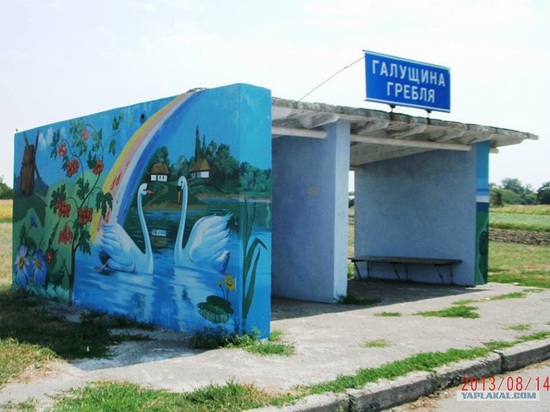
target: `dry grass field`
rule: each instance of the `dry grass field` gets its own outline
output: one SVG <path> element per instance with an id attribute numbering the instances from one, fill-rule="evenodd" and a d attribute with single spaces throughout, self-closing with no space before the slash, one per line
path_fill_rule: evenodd
<path id="1" fill-rule="evenodd" d="M 0 221 L 4 221 L 9 220 L 11 221 L 12 217 L 12 211 L 13 213 L 12 206 L 12 200 L 10 200 L 0 199 Z"/>
<path id="2" fill-rule="evenodd" d="M 12 240 L 12 226 L 11 222 L 12 218 L 12 200 L 0 200 L 0 286 L 4 284 L 11 284 L 11 275 L 12 247 L 11 248 Z"/>

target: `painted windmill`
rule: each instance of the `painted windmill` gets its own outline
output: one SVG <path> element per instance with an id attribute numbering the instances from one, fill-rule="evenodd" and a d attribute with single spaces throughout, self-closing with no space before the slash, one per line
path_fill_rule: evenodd
<path id="1" fill-rule="evenodd" d="M 25 146 L 20 173 L 20 190 L 22 195 L 29 196 L 33 194 L 35 185 L 35 173 L 38 179 L 40 179 L 40 175 L 36 163 L 36 153 L 39 137 L 39 132 L 38 130 L 34 145 L 29 143 L 25 134 L 24 138 L 26 146 Z"/>

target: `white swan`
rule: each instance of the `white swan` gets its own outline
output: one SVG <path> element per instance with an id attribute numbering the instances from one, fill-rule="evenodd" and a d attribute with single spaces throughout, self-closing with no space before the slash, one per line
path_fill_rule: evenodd
<path id="1" fill-rule="evenodd" d="M 224 216 L 207 216 L 198 220 L 193 227 L 185 248 L 182 244 L 184 233 L 188 199 L 188 188 L 187 181 L 183 175 L 178 179 L 178 190 L 181 190 L 182 198 L 182 209 L 179 226 L 174 249 L 174 260 L 175 266 L 199 267 L 203 269 L 212 269 L 221 273 L 225 272 L 230 256 L 229 250 L 225 250 L 229 237 L 229 231 L 227 224 L 231 217 L 231 213 Z"/>
<path id="2" fill-rule="evenodd" d="M 154 193 L 147 189 L 147 183 L 142 183 L 139 188 L 137 198 L 138 214 L 145 243 L 145 252 L 142 252 L 132 239 L 120 224 L 116 223 L 107 223 L 102 225 L 100 239 L 98 243 L 99 249 L 99 256 L 104 266 L 95 269 L 100 272 L 107 268 L 118 271 L 131 272 L 140 272 L 149 274 L 153 274 L 154 264 L 151 243 L 143 212 L 142 201 L 143 196 Z"/>

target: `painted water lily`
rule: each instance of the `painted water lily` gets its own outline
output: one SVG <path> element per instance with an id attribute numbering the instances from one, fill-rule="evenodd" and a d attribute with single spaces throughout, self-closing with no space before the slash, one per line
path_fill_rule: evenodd
<path id="1" fill-rule="evenodd" d="M 22 288 L 26 288 L 29 275 L 29 262 L 27 257 L 28 249 L 26 245 L 20 245 L 17 250 L 14 263 L 14 267 L 18 286 Z"/>
<path id="2" fill-rule="evenodd" d="M 31 264 L 32 274 L 34 279 L 34 283 L 41 286 L 45 285 L 46 281 L 47 269 L 46 258 L 41 250 L 36 250 L 31 260 Z"/>

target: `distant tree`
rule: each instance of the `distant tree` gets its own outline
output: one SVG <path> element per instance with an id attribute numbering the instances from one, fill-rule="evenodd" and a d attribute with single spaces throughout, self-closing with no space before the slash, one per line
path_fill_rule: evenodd
<path id="1" fill-rule="evenodd" d="M 150 171 L 153 165 L 157 163 L 161 163 L 165 164 L 169 171 L 171 167 L 169 157 L 169 152 L 167 147 L 166 146 L 162 146 L 157 149 L 150 158 L 146 168 L 147 171 Z"/>
<path id="2" fill-rule="evenodd" d="M 242 162 L 239 167 L 240 183 L 242 189 L 246 191 L 265 192 L 271 191 L 271 169 L 262 170 L 254 166 L 247 162 Z"/>
<path id="3" fill-rule="evenodd" d="M 550 181 L 545 183 L 537 190 L 537 202 L 541 204 L 550 204 Z"/>
<path id="4" fill-rule="evenodd" d="M 502 191 L 503 190 L 497 187 L 490 187 L 490 202 L 491 206 L 499 207 L 504 205 L 503 200 Z"/>
<path id="5" fill-rule="evenodd" d="M 12 199 L 13 197 L 13 189 L 8 186 L 4 181 L 4 177 L 0 175 L 0 199 Z"/>
<path id="6" fill-rule="evenodd" d="M 519 179 L 513 178 L 503 179 L 500 186 L 490 185 L 491 203 L 493 205 L 502 204 L 524 204 L 522 205 L 534 204 L 538 201 L 535 193 L 530 185 L 524 185 Z"/>
<path id="7" fill-rule="evenodd" d="M 180 156 L 178 160 L 170 166 L 170 179 L 177 181 L 180 176 L 188 176 L 191 165 L 189 161 L 184 156 Z"/>
<path id="8" fill-rule="evenodd" d="M 525 193 L 526 189 L 519 179 L 515 178 L 506 178 L 502 180 L 501 184 L 501 188 L 504 189 L 509 190 L 519 195 L 523 195 Z"/>
<path id="9" fill-rule="evenodd" d="M 212 170 L 211 180 L 215 185 L 222 186 L 230 181 L 238 178 L 239 172 L 239 165 L 236 159 L 231 155 L 230 146 L 221 143 L 217 149 L 211 164 Z"/>

